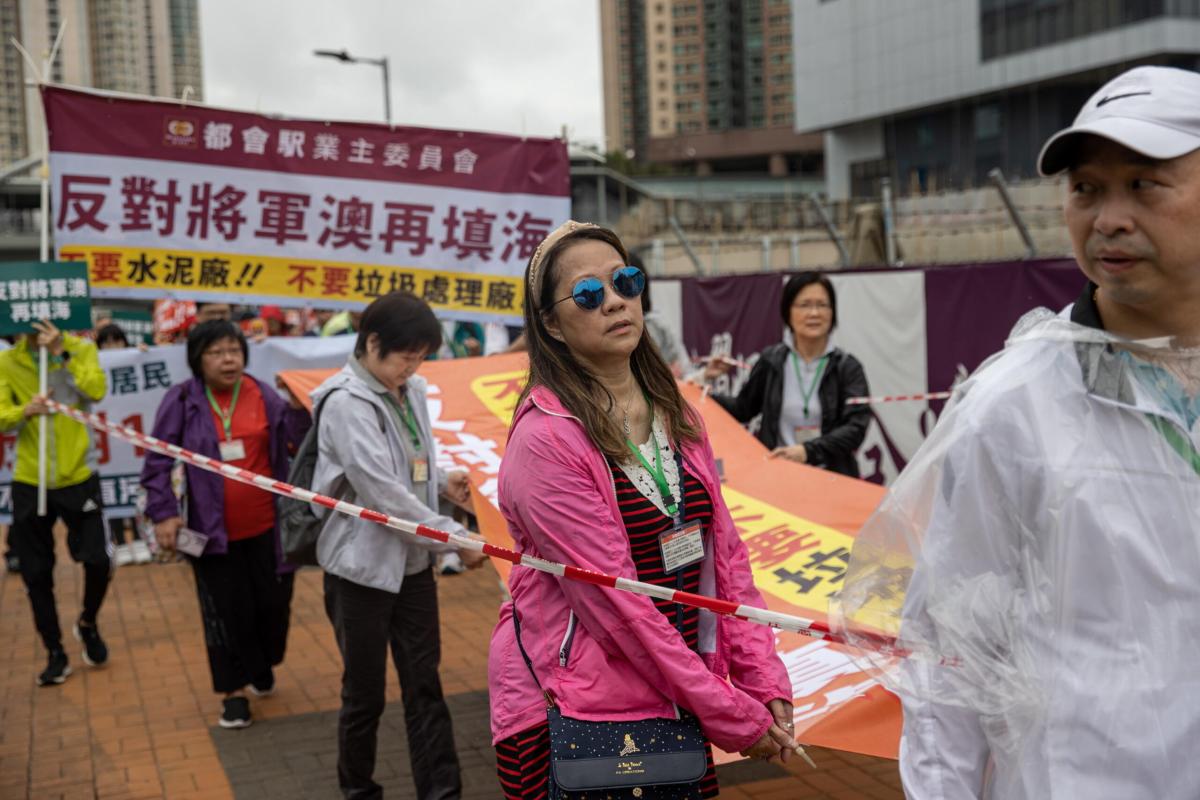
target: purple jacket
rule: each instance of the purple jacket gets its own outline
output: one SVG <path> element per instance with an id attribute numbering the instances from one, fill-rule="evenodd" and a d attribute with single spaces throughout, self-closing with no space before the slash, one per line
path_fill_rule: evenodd
<path id="1" fill-rule="evenodd" d="M 154 437 L 215 459 L 220 459 L 218 433 L 201 379 L 194 378 L 170 388 L 158 409 L 152 433 Z M 187 502 L 187 527 L 210 536 L 204 555 L 225 554 L 228 548 L 223 485 L 225 479 L 213 473 L 186 465 Z M 247 373 L 245 377 L 255 381 L 262 395 L 269 427 L 272 477 L 285 481 L 289 472 L 290 454 L 298 448 L 311 424 L 311 415 L 305 410 L 291 408 L 273 389 Z M 147 453 L 140 481 L 147 494 L 146 515 L 156 523 L 180 514 L 180 508 L 172 490 L 170 475 L 174 459 L 155 453 Z M 294 571 L 282 562 L 278 527 L 275 531 L 276 549 L 280 571 Z"/>

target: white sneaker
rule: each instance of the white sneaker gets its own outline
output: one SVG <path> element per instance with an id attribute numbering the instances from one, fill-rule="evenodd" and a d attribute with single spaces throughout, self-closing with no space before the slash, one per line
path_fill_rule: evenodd
<path id="1" fill-rule="evenodd" d="M 115 547 L 113 559 L 114 565 L 118 567 L 126 566 L 131 564 L 135 561 L 135 556 L 130 545 L 124 544 Z"/>
<path id="2" fill-rule="evenodd" d="M 127 546 L 131 548 L 133 555 L 133 560 L 138 564 L 145 564 L 150 563 L 153 559 L 153 555 L 146 541 L 140 539 Z"/>

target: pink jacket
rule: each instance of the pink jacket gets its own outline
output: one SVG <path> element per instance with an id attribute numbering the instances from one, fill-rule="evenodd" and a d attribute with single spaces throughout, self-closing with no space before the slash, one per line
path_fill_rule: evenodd
<path id="1" fill-rule="evenodd" d="M 625 720 L 676 716 L 676 704 L 696 714 L 708 739 L 726 751 L 739 752 L 764 735 L 773 720 L 766 702 L 793 697 L 787 672 L 775 649 L 774 634 L 766 627 L 701 611 L 699 655 L 690 649 L 651 599 L 515 566 L 510 577 L 510 591 L 520 611 L 522 639 L 542 686 L 551 692 L 565 715 L 583 720 Z M 553 393 L 539 386 L 516 413 L 499 476 L 500 506 L 519 552 L 633 580 L 636 573 L 607 461 L 591 442 L 578 419 L 570 415 Z M 710 445 L 705 435 L 700 443 L 683 446 L 685 466 L 698 477 L 714 502 L 714 522 L 705 535 L 706 551 L 700 593 L 765 608 L 753 582 L 747 554 L 722 497 Z M 494 743 L 544 721 L 546 705 L 516 646 L 511 603 L 504 603 L 490 646 L 489 665 L 492 734 Z"/>

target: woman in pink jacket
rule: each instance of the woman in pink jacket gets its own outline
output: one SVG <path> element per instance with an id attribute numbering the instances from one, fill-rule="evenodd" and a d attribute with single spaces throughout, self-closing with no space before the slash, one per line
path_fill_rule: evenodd
<path id="1" fill-rule="evenodd" d="M 548 560 L 762 607 L 746 554 L 722 497 L 711 449 L 698 414 L 684 402 L 670 369 L 644 331 L 639 297 L 646 282 L 613 232 L 593 225 L 567 222 L 541 244 L 527 267 L 525 316 L 531 374 L 515 415 L 500 473 L 500 505 L 519 551 Z M 725 750 L 765 759 L 791 755 L 793 719 L 791 686 L 769 628 L 670 603 L 516 567 L 509 582 L 513 602 L 503 605 L 488 657 L 492 728 L 501 783 L 508 798 L 546 798 L 549 752 L 545 689 L 565 717 L 594 721 L 623 721 L 694 715 L 707 739 Z M 709 747 L 709 770 L 691 797 L 716 797 L 717 784 Z M 521 640 L 531 661 L 535 680 L 516 643 L 513 603 L 519 614 Z M 674 531 L 681 532 L 670 548 L 662 549 L 660 539 Z"/>

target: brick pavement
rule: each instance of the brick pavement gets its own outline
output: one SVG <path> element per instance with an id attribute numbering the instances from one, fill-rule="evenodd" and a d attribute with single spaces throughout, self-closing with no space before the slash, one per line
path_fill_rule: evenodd
<path id="1" fill-rule="evenodd" d="M 0 800 L 138 800 L 143 799 L 217 800 L 283 797 L 335 798 L 335 731 L 341 664 L 323 608 L 320 573 L 306 569 L 297 579 L 288 656 L 277 674 L 277 694 L 252 701 L 257 724 L 244 731 L 227 731 L 214 727 L 220 704 L 211 689 L 192 574 L 184 564 L 122 567 L 118 571 L 98 623 L 111 651 L 110 665 L 94 671 L 83 665 L 76 642 L 68 638 L 73 674 L 62 687 L 36 688 L 34 678 L 46 661 L 18 575 L 0 574 Z M 465 798 L 499 798 L 487 725 L 486 650 L 501 592 L 494 570 L 489 568 L 440 582 L 443 632 L 443 683 L 455 720 L 456 739 L 464 772 Z M 810 748 L 820 770 L 743 762 L 719 768 L 723 798 L 734 800 L 891 800 L 902 797 L 894 761 Z M 379 771 L 390 797 L 411 797 L 398 686 L 393 672 L 389 673 L 389 708 L 382 723 Z M 60 617 L 66 632 L 77 615 L 82 576 L 61 547 L 56 575 Z"/>

